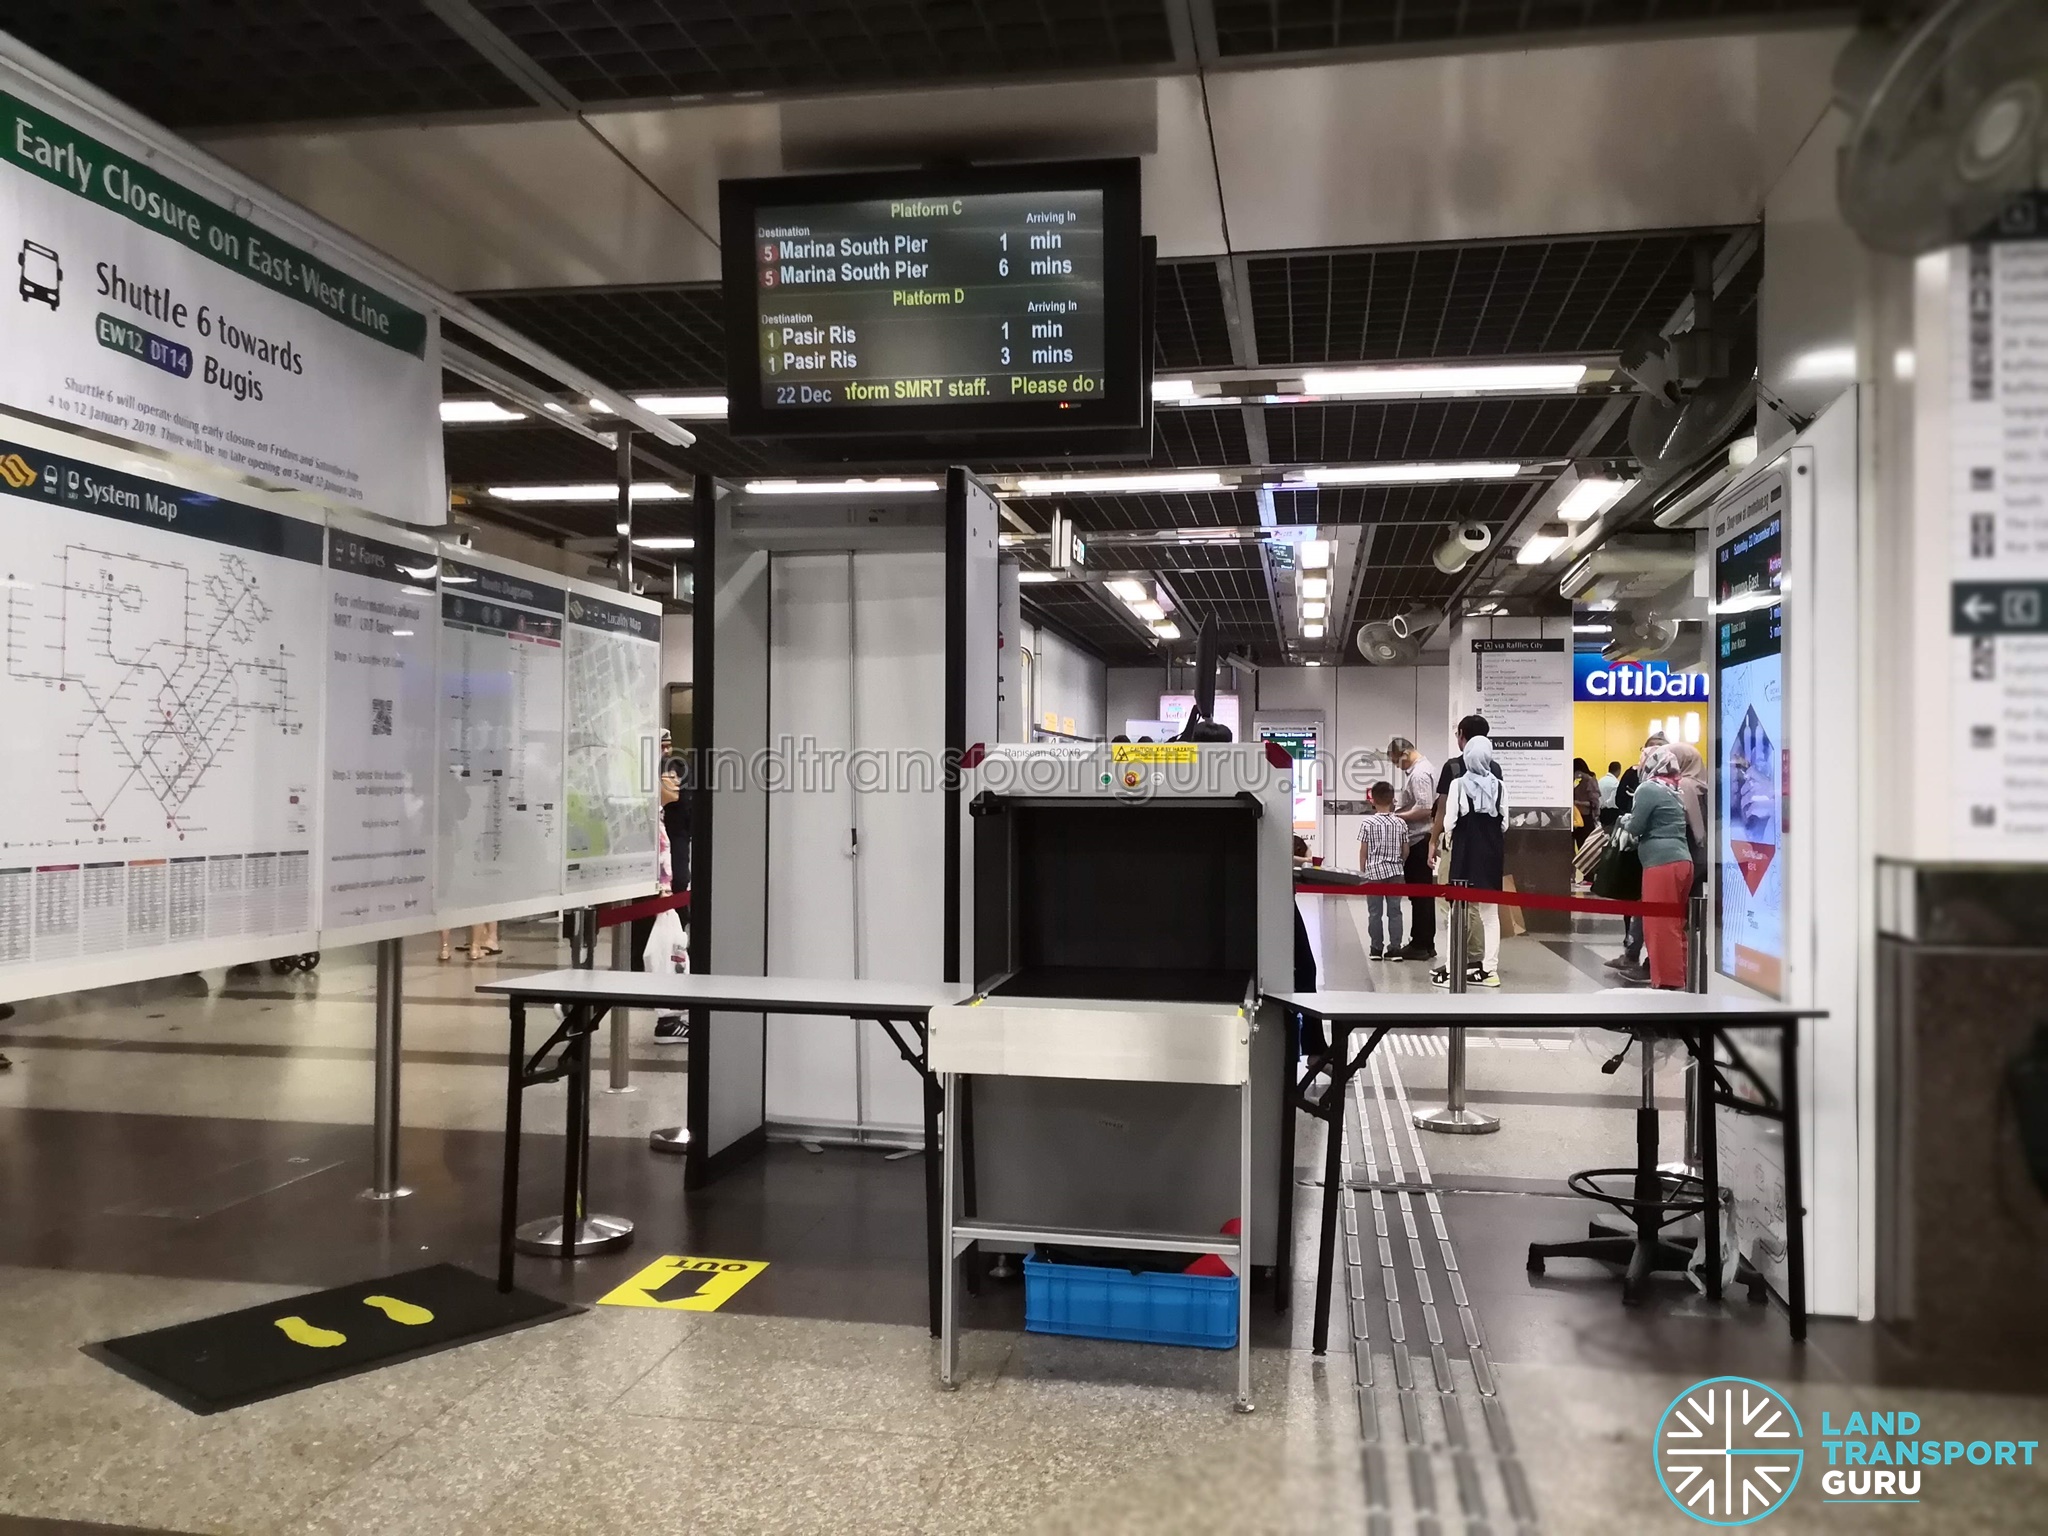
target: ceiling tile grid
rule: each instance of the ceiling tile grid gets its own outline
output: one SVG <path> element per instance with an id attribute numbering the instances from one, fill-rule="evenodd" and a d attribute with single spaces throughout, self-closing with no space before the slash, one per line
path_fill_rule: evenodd
<path id="1" fill-rule="evenodd" d="M 1173 57 L 1163 0 L 863 0 L 474 0 L 478 10 L 580 101 L 599 102 L 711 93 L 935 81 L 1164 63 Z"/>
<path id="2" fill-rule="evenodd" d="M 1419 462 L 1449 460 L 1527 460 L 1565 457 L 1602 408 L 1603 401 L 1593 397 L 1567 396 L 1548 398 L 1501 398 L 1375 402 L 1267 408 L 1265 414 L 1269 450 L 1275 463 Z"/>
<path id="3" fill-rule="evenodd" d="M 567 289 L 473 294 L 472 302 L 528 338 L 619 390 L 717 391 L 725 387 L 723 300 L 718 285 L 676 285 L 656 287 Z"/>
<path id="4" fill-rule="evenodd" d="M 1490 37 L 1583 32 L 1675 22 L 1725 22 L 1730 25 L 1800 15 L 1838 15 L 1841 10 L 1816 0 L 1556 0 L 1214 0 L 1214 14 L 1219 53 L 1233 58 Z"/>
<path id="5" fill-rule="evenodd" d="M 6 7 L 4 29 L 148 116 L 176 129 L 531 107 L 530 97 L 417 0 L 235 0 L 204 4 L 183 0 L 35 0 Z"/>
<path id="6" fill-rule="evenodd" d="M 1213 258 L 1195 261 L 1161 262 L 1155 266 L 1155 368 L 1161 372 L 1230 367 L 1234 362 L 1219 264 Z"/>
<path id="7" fill-rule="evenodd" d="M 1490 242 L 1252 257 L 1247 266 L 1252 318 L 1261 365 L 1568 355 L 1614 351 L 1633 329 L 1662 326 L 1689 292 L 1695 243 L 1724 239 L 1726 231 L 1685 231 L 1537 241 Z"/>

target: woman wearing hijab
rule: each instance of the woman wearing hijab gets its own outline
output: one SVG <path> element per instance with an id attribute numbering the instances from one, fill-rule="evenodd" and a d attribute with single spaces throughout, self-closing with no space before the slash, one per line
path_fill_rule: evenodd
<path id="1" fill-rule="evenodd" d="M 1506 797 L 1488 737 L 1477 735 L 1466 742 L 1463 752 L 1464 771 L 1452 782 L 1447 798 L 1444 829 L 1451 846 L 1448 879 L 1479 889 L 1499 891 L 1504 886 Z M 1482 933 L 1482 959 L 1469 978 L 1481 986 L 1499 987 L 1500 908 L 1491 902 L 1477 904 Z M 1449 986 L 1448 967 L 1432 976 L 1436 985 Z"/>
<path id="2" fill-rule="evenodd" d="M 1698 813 L 1693 808 L 1694 795 L 1681 772 L 1680 757 L 1670 745 L 1660 744 L 1647 749 L 1628 824 L 1643 868 L 1642 899 L 1647 903 L 1687 904 L 1695 876 L 1693 848 L 1695 814 L 1699 817 L 1697 835 L 1704 846 L 1703 795 Z M 1683 990 L 1686 980 L 1686 918 L 1682 916 L 1648 916 L 1643 919 L 1651 986 L 1661 989 Z"/>
<path id="3" fill-rule="evenodd" d="M 1678 766 L 1680 798 L 1686 812 L 1695 868 L 1693 892 L 1698 893 L 1705 888 L 1708 872 L 1707 810 L 1709 790 L 1708 771 L 1702 754 L 1693 746 L 1683 743 L 1670 743 L 1670 749 Z"/>
<path id="4" fill-rule="evenodd" d="M 1574 849 L 1582 846 L 1598 821 L 1602 800 L 1602 794 L 1599 782 L 1582 756 L 1573 759 L 1573 804 L 1578 817 L 1574 830 Z"/>

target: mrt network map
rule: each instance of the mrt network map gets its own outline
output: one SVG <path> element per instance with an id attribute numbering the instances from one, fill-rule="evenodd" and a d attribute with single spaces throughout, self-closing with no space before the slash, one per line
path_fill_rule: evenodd
<path id="1" fill-rule="evenodd" d="M 572 593 L 568 603 L 567 686 L 572 705 L 565 763 L 566 844 L 565 883 L 570 891 L 630 883 L 651 884 L 656 844 L 659 651 L 657 624 L 655 617 Z"/>
<path id="2" fill-rule="evenodd" d="M 57 986 L 172 970 L 180 946 L 308 933 L 318 764 L 324 534 L 319 524 L 21 444 L 0 443 L 0 489 L 8 535 L 0 550 L 0 783 L 0 950 L 1 988 L 27 995 L 15 967 L 33 968 Z"/>

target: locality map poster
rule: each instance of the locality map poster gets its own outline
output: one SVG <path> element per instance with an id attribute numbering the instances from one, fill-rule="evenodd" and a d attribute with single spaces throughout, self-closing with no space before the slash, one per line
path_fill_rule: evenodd
<path id="1" fill-rule="evenodd" d="M 568 695 L 575 705 L 565 744 L 565 892 L 586 901 L 608 888 L 628 886 L 633 894 L 643 893 L 655 879 L 658 819 L 660 620 L 659 607 L 620 597 L 602 599 L 573 589 L 567 599 L 566 659 Z"/>
<path id="2" fill-rule="evenodd" d="M 0 501 L 8 530 L 0 556 L 5 628 L 0 670 L 0 759 L 8 792 L 0 798 L 0 997 L 21 997 L 312 948 L 311 868 L 316 835 L 324 530 L 318 521 L 178 486 L 153 462 L 25 426 L 0 426 Z"/>

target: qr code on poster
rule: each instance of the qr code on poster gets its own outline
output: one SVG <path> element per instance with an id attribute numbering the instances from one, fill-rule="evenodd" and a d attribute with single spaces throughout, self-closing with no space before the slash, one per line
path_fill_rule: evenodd
<path id="1" fill-rule="evenodd" d="M 393 700 L 374 698 L 371 701 L 371 724 L 370 733 L 373 737 L 380 736 L 391 736 L 393 732 Z"/>

